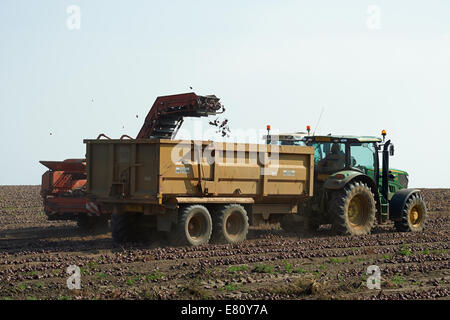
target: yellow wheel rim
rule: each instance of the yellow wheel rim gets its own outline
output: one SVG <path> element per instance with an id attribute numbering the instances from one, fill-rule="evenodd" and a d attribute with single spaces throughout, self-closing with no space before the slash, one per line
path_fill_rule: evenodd
<path id="1" fill-rule="evenodd" d="M 360 195 L 356 195 L 356 196 L 352 198 L 349 204 L 348 211 L 348 216 L 350 224 L 354 227 L 359 227 L 364 226 L 367 220 L 368 216 L 368 205 L 364 198 Z"/>
<path id="2" fill-rule="evenodd" d="M 423 212 L 421 207 L 417 205 L 415 205 L 415 206 L 411 208 L 409 215 L 410 223 L 415 227 L 419 226 L 421 224 L 423 217 Z"/>

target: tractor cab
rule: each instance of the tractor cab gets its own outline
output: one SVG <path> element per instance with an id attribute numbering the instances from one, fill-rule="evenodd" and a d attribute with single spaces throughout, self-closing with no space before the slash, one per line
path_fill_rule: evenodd
<path id="1" fill-rule="evenodd" d="M 360 172 L 366 174 L 375 172 L 378 167 L 378 154 L 379 146 L 383 139 L 376 137 L 333 136 L 329 135 L 327 136 L 310 136 L 304 137 L 305 145 L 313 146 L 315 150 L 314 157 L 315 170 L 319 173 L 324 174 L 331 174 L 343 170 L 351 170 Z"/>
<path id="2" fill-rule="evenodd" d="M 389 156 L 394 155 L 394 149 L 389 140 L 385 141 L 379 137 L 363 136 L 358 137 L 354 136 L 338 136 L 329 135 L 325 136 L 308 136 L 304 137 L 305 144 L 309 146 L 313 146 L 315 150 L 314 157 L 314 164 L 317 182 L 328 180 L 328 178 L 338 180 L 342 177 L 352 176 L 358 173 L 366 176 L 372 180 L 385 198 L 389 201 L 395 193 L 400 190 L 408 187 L 408 173 L 404 171 L 389 168 Z M 380 161 L 380 152 L 382 156 Z"/>
<path id="3" fill-rule="evenodd" d="M 383 223 L 389 219 L 394 221 L 396 229 L 400 231 L 418 231 L 423 230 L 426 220 L 426 206 L 417 189 L 408 189 L 408 172 L 389 168 L 389 157 L 394 155 L 394 147 L 389 140 L 385 141 L 386 133 L 383 129 L 382 134 L 383 138 L 366 136 L 338 136 L 334 135 L 320 136 L 304 136 L 305 145 L 314 147 L 315 191 L 318 196 L 318 202 L 325 205 L 319 209 L 331 212 L 345 210 L 341 212 L 335 212 L 334 216 L 340 217 L 340 222 L 334 221 L 334 225 L 343 232 L 348 232 L 352 234 L 364 234 L 370 231 L 375 210 L 378 222 Z"/>

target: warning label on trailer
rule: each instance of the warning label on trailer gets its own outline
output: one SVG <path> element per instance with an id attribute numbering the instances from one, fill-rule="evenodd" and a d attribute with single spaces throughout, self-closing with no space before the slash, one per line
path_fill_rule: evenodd
<path id="1" fill-rule="evenodd" d="M 295 170 L 283 170 L 283 176 L 295 176 Z"/>
<path id="2" fill-rule="evenodd" d="M 188 167 L 176 167 L 176 173 L 179 174 L 189 174 L 190 172 L 190 168 Z"/>

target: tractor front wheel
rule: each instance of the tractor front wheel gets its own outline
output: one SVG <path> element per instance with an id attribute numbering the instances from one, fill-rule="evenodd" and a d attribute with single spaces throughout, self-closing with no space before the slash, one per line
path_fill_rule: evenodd
<path id="1" fill-rule="evenodd" d="M 362 235 L 369 234 L 375 222 L 376 206 L 374 196 L 370 188 L 365 183 L 359 182 L 354 182 L 349 184 L 342 190 L 334 193 L 331 198 L 330 205 L 330 209 L 333 219 L 332 227 L 337 233 L 345 235 Z"/>
<path id="2" fill-rule="evenodd" d="M 397 231 L 404 232 L 419 232 L 423 231 L 426 226 L 427 220 L 427 211 L 426 204 L 422 197 L 418 194 L 414 194 L 409 198 L 404 207 L 402 211 L 402 217 L 401 221 L 396 221 L 394 224 Z"/>

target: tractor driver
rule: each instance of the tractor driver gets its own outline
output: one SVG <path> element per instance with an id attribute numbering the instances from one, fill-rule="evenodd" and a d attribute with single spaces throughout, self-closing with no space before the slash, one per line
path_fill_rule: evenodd
<path id="1" fill-rule="evenodd" d="M 343 151 L 342 151 L 339 143 L 333 143 L 332 147 L 331 148 L 331 152 L 323 159 L 318 163 L 318 167 L 319 171 L 322 171 L 333 172 L 341 170 L 345 168 L 345 155 Z"/>

